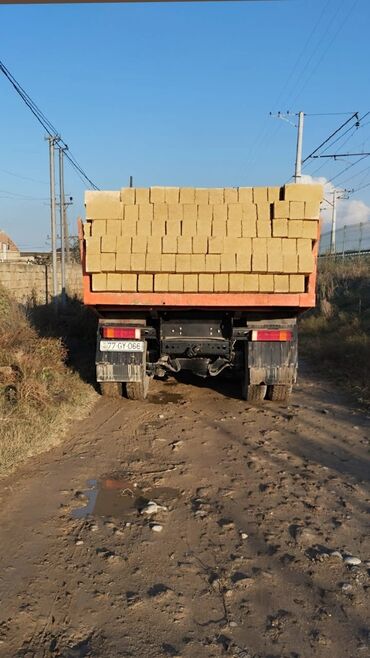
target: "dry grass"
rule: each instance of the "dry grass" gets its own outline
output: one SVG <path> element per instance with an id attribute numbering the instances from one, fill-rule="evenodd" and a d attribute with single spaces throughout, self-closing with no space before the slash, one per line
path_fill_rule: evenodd
<path id="1" fill-rule="evenodd" d="M 370 360 L 370 260 L 364 257 L 337 261 L 330 259 L 320 259 L 318 282 L 318 304 L 315 310 L 306 314 L 300 321 L 301 351 L 320 368 L 336 380 L 342 382 L 354 392 L 358 400 L 366 404 L 370 404 L 370 384 L 368 372 Z"/>
<path id="2" fill-rule="evenodd" d="M 4 290 L 0 289 L 0 413 L 1 417 L 0 432 L 0 475 L 7 474 L 27 458 L 43 451 L 59 443 L 72 420 L 82 417 L 87 412 L 96 396 L 94 390 L 65 365 L 66 353 L 60 338 L 40 337 L 29 321 L 26 315 Z"/>

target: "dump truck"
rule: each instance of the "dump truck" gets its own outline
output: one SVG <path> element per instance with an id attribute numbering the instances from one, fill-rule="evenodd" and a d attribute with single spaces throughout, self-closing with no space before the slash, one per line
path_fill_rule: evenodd
<path id="1" fill-rule="evenodd" d="M 130 399 L 141 400 L 146 399 L 151 378 L 166 378 L 187 370 L 201 377 L 215 377 L 223 373 L 239 380 L 243 398 L 253 403 L 266 399 L 286 401 L 297 378 L 298 353 L 297 318 L 301 313 L 315 305 L 315 293 L 322 185 L 288 184 L 281 187 L 187 188 L 172 187 L 124 188 L 118 191 L 88 191 L 85 195 L 86 220 L 79 221 L 84 303 L 96 310 L 98 317 L 96 356 L 96 377 L 104 396 L 126 396 Z"/>

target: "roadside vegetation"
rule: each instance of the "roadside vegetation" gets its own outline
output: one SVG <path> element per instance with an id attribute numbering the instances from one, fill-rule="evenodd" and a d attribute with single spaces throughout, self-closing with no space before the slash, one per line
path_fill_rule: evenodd
<path id="1" fill-rule="evenodd" d="M 317 292 L 318 297 L 317 308 L 303 316 L 300 322 L 300 345 L 301 353 L 332 378 L 350 388 L 360 402 L 370 405 L 370 382 L 369 375 L 370 353 L 370 257 L 364 256 L 337 260 L 330 257 L 319 259 L 318 283 Z"/>
<path id="2" fill-rule="evenodd" d="M 96 397 L 93 387 L 84 381 L 74 369 L 66 365 L 67 351 L 61 338 L 49 336 L 34 327 L 27 314 L 8 294 L 4 289 L 0 289 L 0 475 L 8 474 L 18 465 L 29 457 L 37 454 L 58 444 L 72 421 L 82 417 L 87 413 Z M 49 308 L 44 314 L 45 325 L 47 316 L 52 317 L 54 312 Z"/>

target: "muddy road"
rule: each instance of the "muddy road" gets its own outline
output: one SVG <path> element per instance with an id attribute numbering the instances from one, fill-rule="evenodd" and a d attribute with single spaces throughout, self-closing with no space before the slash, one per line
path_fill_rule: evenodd
<path id="1" fill-rule="evenodd" d="M 238 390 L 215 380 L 211 389 L 200 381 L 153 383 L 149 401 L 142 403 L 99 399 L 89 418 L 77 425 L 61 447 L 33 460 L 1 485 L 0 521 L 1 525 L 0 585 L 1 591 L 0 658 L 80 658 L 89 656 L 99 658 L 209 658 L 227 656 L 242 658 L 356 658 L 370 655 L 370 628 L 368 598 L 370 581 L 369 510 L 369 416 L 353 408 L 343 394 L 306 371 L 289 405 L 269 402 L 253 407 L 238 399 Z"/>

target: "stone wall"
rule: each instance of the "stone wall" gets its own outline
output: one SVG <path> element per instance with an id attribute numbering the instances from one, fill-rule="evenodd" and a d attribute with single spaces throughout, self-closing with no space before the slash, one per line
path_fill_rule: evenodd
<path id="1" fill-rule="evenodd" d="M 18 262 L 0 262 L 0 284 L 4 286 L 19 303 L 26 304 L 34 304 L 38 305 L 49 303 L 52 298 L 52 269 L 50 265 Z M 82 297 L 82 274 L 81 265 L 77 263 L 68 265 L 67 274 L 66 291 L 69 296 L 73 296 Z M 60 271 L 58 274 L 58 285 L 60 290 Z"/>

